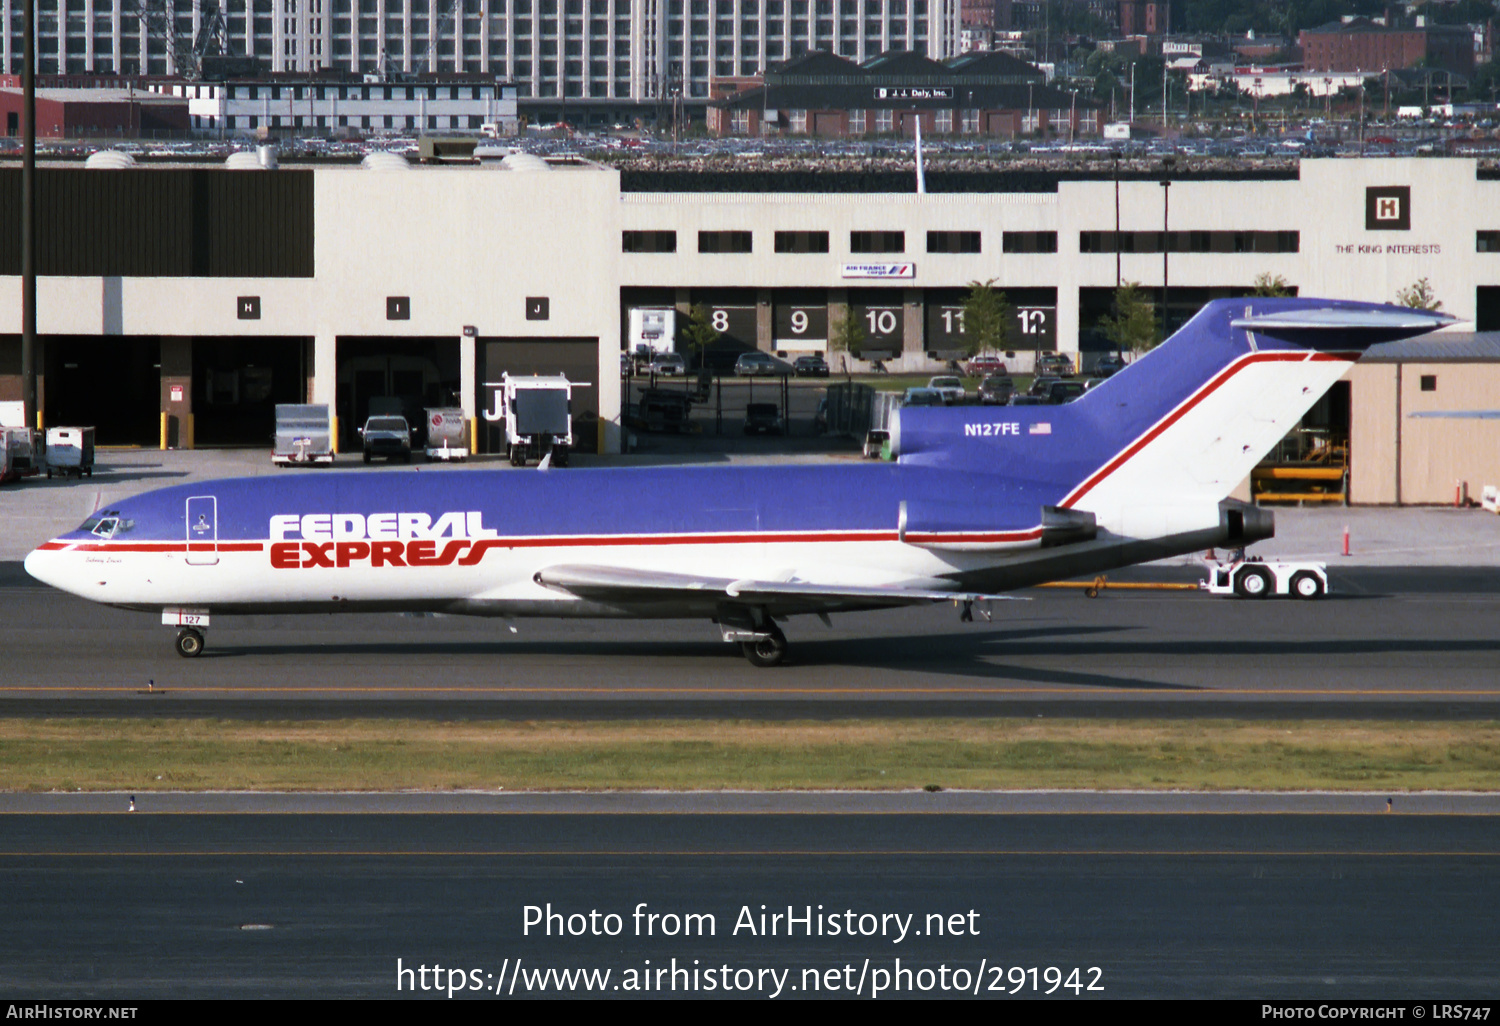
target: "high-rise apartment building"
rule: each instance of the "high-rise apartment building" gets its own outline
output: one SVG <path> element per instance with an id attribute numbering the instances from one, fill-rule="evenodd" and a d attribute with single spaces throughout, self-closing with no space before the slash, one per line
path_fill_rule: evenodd
<path id="1" fill-rule="evenodd" d="M 768 66 L 817 50 L 828 50 L 862 63 L 887 50 L 913 50 L 941 60 L 958 52 L 960 0 L 39 0 L 38 71 L 44 74 L 181 75 L 216 40 L 229 54 L 258 57 L 271 72 L 462 72 L 491 74 L 516 81 L 521 97 L 636 102 L 708 99 L 712 79 L 757 75 Z M 23 0 L 2 0 L 6 30 L 0 55 L 6 72 L 19 73 L 23 45 Z"/>

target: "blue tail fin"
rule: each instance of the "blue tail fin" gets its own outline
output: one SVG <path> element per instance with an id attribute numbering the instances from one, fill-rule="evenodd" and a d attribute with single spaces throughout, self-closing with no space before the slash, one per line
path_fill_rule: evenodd
<path id="1" fill-rule="evenodd" d="M 1128 500 L 1171 504 L 1223 499 L 1370 345 L 1427 333 L 1454 321 L 1448 315 L 1376 304 L 1298 298 L 1248 298 L 1212 301 L 1165 343 L 1065 406 L 916 408 L 900 411 L 892 430 L 892 448 L 903 462 L 1002 474 L 1025 482 L 1055 505 L 1109 513 Z"/>

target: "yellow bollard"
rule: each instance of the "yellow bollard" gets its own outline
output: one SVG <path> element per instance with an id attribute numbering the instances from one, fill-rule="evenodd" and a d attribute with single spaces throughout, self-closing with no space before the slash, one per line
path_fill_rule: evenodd
<path id="1" fill-rule="evenodd" d="M 179 448 L 194 449 L 194 415 L 190 413 L 185 415 L 183 419 L 185 424 L 185 437 L 183 437 L 184 431 L 180 427 Z"/>
<path id="2" fill-rule="evenodd" d="M 338 426 L 338 420 L 337 416 L 330 416 L 330 433 L 331 449 L 332 453 L 336 455 L 340 453 Z"/>
<path id="3" fill-rule="evenodd" d="M 472 455 L 478 456 L 478 417 L 472 417 L 468 419 L 469 446 L 469 450 Z"/>
<path id="4" fill-rule="evenodd" d="M 170 415 L 164 411 L 160 415 L 160 422 L 159 445 L 160 450 L 164 451 L 168 449 L 169 425 Z"/>
<path id="5" fill-rule="evenodd" d="M 597 432 L 596 453 L 603 455 L 605 452 L 606 436 L 606 422 L 601 418 L 597 423 Z"/>

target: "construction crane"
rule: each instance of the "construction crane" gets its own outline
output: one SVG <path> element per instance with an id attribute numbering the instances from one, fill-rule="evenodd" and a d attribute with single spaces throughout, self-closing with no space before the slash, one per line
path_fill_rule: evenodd
<path id="1" fill-rule="evenodd" d="M 200 0 L 200 24 L 196 36 L 179 33 L 177 29 L 177 14 L 175 0 L 129 0 L 137 15 L 146 26 L 149 35 L 161 41 L 169 53 L 176 73 L 186 78 L 200 78 L 204 56 L 230 56 L 225 7 L 219 0 Z M 143 61 L 142 74 L 147 71 Z"/>
<path id="2" fill-rule="evenodd" d="M 438 56 L 437 47 L 442 34 L 455 20 L 460 0 L 450 0 L 439 22 L 431 34 L 425 60 L 427 72 L 434 75 L 437 71 L 435 63 Z M 455 35 L 455 49 L 459 45 Z M 455 63 L 459 55 L 455 51 Z"/>

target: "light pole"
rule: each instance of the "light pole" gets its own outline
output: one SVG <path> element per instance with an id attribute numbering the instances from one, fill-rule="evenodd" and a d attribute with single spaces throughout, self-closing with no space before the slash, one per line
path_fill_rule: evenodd
<path id="1" fill-rule="evenodd" d="M 1116 258 L 1116 290 L 1120 289 L 1122 282 L 1122 264 L 1120 234 L 1120 188 L 1119 169 L 1120 153 L 1115 149 L 1112 154 L 1114 194 L 1114 211 L 1115 215 L 1114 238 L 1114 247 Z"/>
<path id="2" fill-rule="evenodd" d="M 1171 181 L 1169 176 L 1175 160 L 1169 156 L 1163 159 L 1163 178 L 1160 183 L 1163 189 L 1163 226 L 1162 239 L 1163 261 L 1162 318 L 1162 335 L 1164 341 L 1168 334 L 1169 266 L 1170 239 L 1169 232 L 1169 202 Z"/>
<path id="3" fill-rule="evenodd" d="M 23 84 L 23 150 L 21 232 L 22 316 L 21 374 L 24 423 L 29 429 L 39 423 L 36 380 L 36 331 L 37 323 L 36 300 L 36 114 L 35 91 L 36 37 L 36 0 L 26 0 Z"/>

